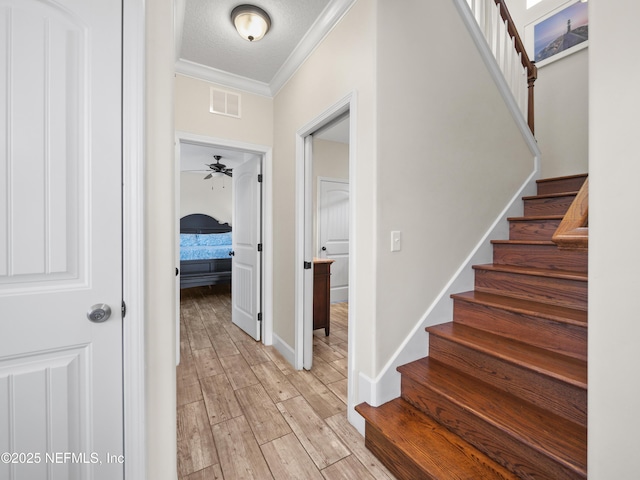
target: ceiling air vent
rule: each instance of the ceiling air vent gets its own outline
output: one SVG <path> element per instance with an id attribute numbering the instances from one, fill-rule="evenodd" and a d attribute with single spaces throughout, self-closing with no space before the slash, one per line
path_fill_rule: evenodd
<path id="1" fill-rule="evenodd" d="M 210 113 L 211 113 L 241 118 L 241 98 L 239 94 L 221 90 L 210 88 Z"/>

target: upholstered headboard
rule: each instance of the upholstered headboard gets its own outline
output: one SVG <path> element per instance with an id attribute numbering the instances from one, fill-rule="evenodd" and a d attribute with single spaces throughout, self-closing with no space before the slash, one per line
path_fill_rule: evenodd
<path id="1" fill-rule="evenodd" d="M 223 233 L 232 231 L 232 227 L 227 223 L 221 223 L 216 219 L 204 214 L 192 214 L 181 218 L 180 221 L 180 233 L 200 233 L 204 234 L 219 233 Z"/>

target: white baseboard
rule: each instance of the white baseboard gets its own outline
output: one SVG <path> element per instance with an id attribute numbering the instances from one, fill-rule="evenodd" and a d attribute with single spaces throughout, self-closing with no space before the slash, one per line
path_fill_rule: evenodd
<path id="1" fill-rule="evenodd" d="M 273 347 L 293 366 L 295 366 L 295 353 L 294 349 L 285 342 L 274 332 L 272 334 Z"/>
<path id="2" fill-rule="evenodd" d="M 396 371 L 397 367 L 424 357 L 428 355 L 428 334 L 424 331 L 426 327 L 452 321 L 453 311 L 453 302 L 449 295 L 456 293 L 472 290 L 474 286 L 474 273 L 472 266 L 478 264 L 492 263 L 493 251 L 490 240 L 508 238 L 509 228 L 507 217 L 522 216 L 523 209 L 522 196 L 535 195 L 538 172 L 536 168 L 485 234 L 469 256 L 450 280 L 409 334 L 378 376 L 374 380 L 363 374 L 359 374 L 359 402 L 365 401 L 372 406 L 379 406 L 400 396 L 400 374 Z"/>

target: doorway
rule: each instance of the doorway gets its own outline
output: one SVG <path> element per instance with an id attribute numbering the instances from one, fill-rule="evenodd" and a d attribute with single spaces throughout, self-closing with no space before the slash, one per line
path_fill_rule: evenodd
<path id="1" fill-rule="evenodd" d="M 217 215 L 223 218 L 217 220 L 230 223 L 241 206 L 246 206 L 246 202 L 239 202 L 232 182 L 238 178 L 245 178 L 245 173 L 240 174 L 247 165 L 252 164 L 251 170 L 257 170 L 260 175 L 260 183 L 256 190 L 257 211 L 250 218 L 257 220 L 256 228 L 260 228 L 259 241 L 255 242 L 261 268 L 254 281 L 247 286 L 251 291 L 235 299 L 240 304 L 239 313 L 246 313 L 247 298 L 251 298 L 255 309 L 255 320 L 251 330 L 246 332 L 254 338 L 260 338 L 265 345 L 272 345 L 272 279 L 271 160 L 271 148 L 262 146 L 181 132 L 176 132 L 176 213 L 176 238 L 180 231 L 178 222 L 186 211 L 181 205 L 181 196 L 182 184 L 202 185 L 215 196 L 222 205 L 218 205 Z M 215 175 L 206 179 L 210 171 L 209 165 L 217 162 L 212 155 L 222 155 L 220 161 L 225 163 L 227 168 L 238 174 L 235 179 L 227 175 Z M 179 319 L 180 276 L 177 270 L 176 281 L 176 318 Z M 178 319 L 176 323 L 176 345 L 177 363 L 179 363 L 180 332 Z M 179 249 L 176 249 L 176 267 L 180 264 Z M 238 250 L 237 235 L 233 235 L 234 239 L 233 248 Z M 244 225 L 237 233 L 249 231 Z M 247 324 L 246 314 L 241 323 Z M 183 166 L 187 172 L 180 171 Z M 194 209 L 193 205 L 184 207 Z M 256 186 L 258 181 L 256 174 Z"/>
<path id="2" fill-rule="evenodd" d="M 348 177 L 353 182 L 354 162 L 356 149 L 354 132 L 356 124 L 355 93 L 350 93 L 306 125 L 297 132 L 296 157 L 296 202 L 298 206 L 296 220 L 296 263 L 299 267 L 296 271 L 295 308 L 296 315 L 295 328 L 295 367 L 299 369 L 308 369 L 312 368 L 313 342 L 313 270 L 308 266 L 313 265 L 313 258 L 318 250 L 314 250 L 313 179 L 314 157 L 314 135 L 321 135 L 323 131 L 343 120 L 348 127 Z M 348 409 L 351 410 L 355 403 L 353 366 L 355 330 L 352 319 L 357 308 L 353 278 L 348 279 L 349 286 L 348 301 L 348 355 L 347 370 L 348 374 L 347 389 Z M 349 243 L 353 242 L 353 236 L 355 221 L 355 203 L 351 197 L 348 203 L 349 221 Z M 349 272 L 354 270 L 355 254 L 352 250 L 347 263 Z M 321 252 L 322 245 L 315 245 Z"/>

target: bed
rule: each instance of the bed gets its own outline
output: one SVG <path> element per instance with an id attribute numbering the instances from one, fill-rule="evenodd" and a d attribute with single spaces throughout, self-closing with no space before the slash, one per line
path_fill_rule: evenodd
<path id="1" fill-rule="evenodd" d="M 216 219 L 204 214 L 191 214 L 180 219 L 180 289 L 184 288 L 231 283 L 231 274 L 232 228 L 228 223 L 221 223 Z"/>

